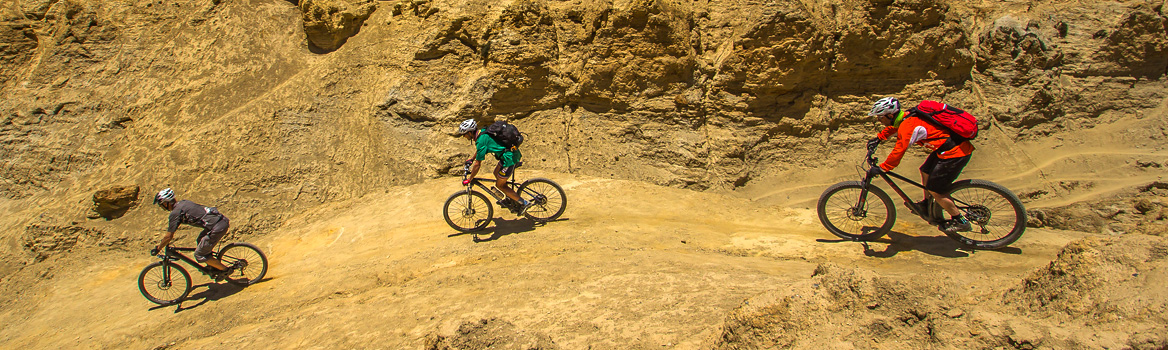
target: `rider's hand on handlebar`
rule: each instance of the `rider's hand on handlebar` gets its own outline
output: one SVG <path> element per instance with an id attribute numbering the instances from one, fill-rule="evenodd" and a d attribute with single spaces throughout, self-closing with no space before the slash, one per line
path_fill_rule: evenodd
<path id="1" fill-rule="evenodd" d="M 150 254 L 153 256 L 158 256 L 159 254 L 159 250 L 157 247 L 150 249 Z"/>
<path id="2" fill-rule="evenodd" d="M 466 186 L 464 185 L 469 185 L 469 184 L 471 180 L 471 179 L 467 178 L 469 179 L 464 179 L 462 182 L 463 185 Z"/>
<path id="3" fill-rule="evenodd" d="M 878 138 L 873 138 L 867 142 L 867 145 L 868 149 L 873 149 L 877 147 L 882 140 Z"/>
<path id="4" fill-rule="evenodd" d="M 874 177 L 879 175 L 880 174 L 884 173 L 883 169 L 881 167 L 877 166 L 873 166 L 868 169 L 868 176 L 870 177 Z"/>

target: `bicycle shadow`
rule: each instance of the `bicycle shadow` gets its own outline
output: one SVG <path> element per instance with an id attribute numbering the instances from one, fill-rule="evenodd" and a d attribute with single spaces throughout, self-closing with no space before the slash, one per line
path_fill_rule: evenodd
<path id="1" fill-rule="evenodd" d="M 983 250 L 971 249 L 946 236 L 916 236 L 894 231 L 890 231 L 885 237 L 869 242 L 860 242 L 865 256 L 879 258 L 888 258 L 893 257 L 902 252 L 915 251 L 931 255 L 949 258 L 963 258 L 979 252 L 996 252 L 1015 255 L 1022 254 L 1021 249 L 1014 247 L 1006 247 L 994 250 Z M 871 243 L 886 243 L 884 249 L 879 251 L 872 249 Z M 848 240 L 834 240 L 816 239 L 821 242 L 852 242 Z"/>
<path id="2" fill-rule="evenodd" d="M 249 287 L 249 285 L 239 285 L 227 282 L 222 283 L 210 282 L 193 286 L 191 291 L 198 290 L 201 286 L 206 288 L 186 297 L 176 304 L 165 305 L 161 305 L 150 308 L 149 310 L 153 310 L 173 306 L 177 306 L 174 312 L 174 314 L 199 307 L 211 301 L 216 301 L 235 294 Z M 264 278 L 251 285 L 265 282 L 271 278 Z M 195 300 L 199 300 L 195 304 L 188 306 L 184 304 Z"/>
<path id="3" fill-rule="evenodd" d="M 448 237 L 455 237 L 470 234 L 476 243 L 492 241 L 508 235 L 533 231 L 535 228 L 544 226 L 552 222 L 567 221 L 569 218 L 561 218 L 544 222 L 537 222 L 527 218 L 523 218 L 512 220 L 505 220 L 502 218 L 493 218 L 494 225 L 490 227 L 479 230 L 467 232 L 461 232 L 448 235 Z"/>

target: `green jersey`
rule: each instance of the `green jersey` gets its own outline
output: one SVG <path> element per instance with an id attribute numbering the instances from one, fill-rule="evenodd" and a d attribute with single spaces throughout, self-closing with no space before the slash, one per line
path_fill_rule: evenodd
<path id="1" fill-rule="evenodd" d="M 513 166 L 520 161 L 522 156 L 520 151 L 516 149 L 510 150 L 502 146 L 493 138 L 485 132 L 485 129 L 481 129 L 476 140 L 476 151 L 475 160 L 482 161 L 488 153 L 493 154 L 497 160 L 501 162 L 503 167 L 509 167 Z"/>

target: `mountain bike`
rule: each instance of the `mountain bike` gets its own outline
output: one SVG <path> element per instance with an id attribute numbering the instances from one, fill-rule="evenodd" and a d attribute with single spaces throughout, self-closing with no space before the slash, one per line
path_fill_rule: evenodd
<path id="1" fill-rule="evenodd" d="M 159 256 L 160 261 L 152 263 L 142 270 L 138 278 L 138 286 L 143 296 L 152 302 L 162 305 L 168 305 L 184 300 L 192 290 L 191 275 L 176 262 L 182 261 L 204 274 L 217 281 L 225 279 L 229 282 L 238 285 L 249 285 L 260 281 L 266 273 L 268 262 L 263 252 L 252 244 L 237 242 L 223 247 L 215 256 L 229 269 L 224 272 L 199 263 L 181 252 L 194 252 L 197 248 L 189 247 L 167 247 L 164 254 Z"/>
<path id="2" fill-rule="evenodd" d="M 461 232 L 467 232 L 484 228 L 492 219 L 495 209 L 487 198 L 489 194 L 495 203 L 516 213 L 522 212 L 525 217 L 539 223 L 555 220 L 562 215 L 566 207 L 566 197 L 562 188 L 553 181 L 543 178 L 535 178 L 519 183 L 514 179 L 518 176 L 514 173 L 506 185 L 532 204 L 525 212 L 520 204 L 510 199 L 498 189 L 487 186 L 495 183 L 495 179 L 473 178 L 464 190 L 452 194 L 445 202 L 443 212 L 445 221 L 453 228 Z M 463 167 L 463 181 L 467 180 L 470 173 L 470 163 Z M 515 167 L 521 167 L 521 163 Z"/>
<path id="3" fill-rule="evenodd" d="M 823 192 L 817 203 L 818 218 L 828 231 L 843 239 L 854 241 L 870 241 L 880 238 L 890 231 L 896 219 L 896 211 L 889 195 L 871 183 L 875 175 L 867 170 L 877 166 L 877 158 L 873 156 L 878 144 L 871 144 L 865 157 L 867 168 L 863 164 L 859 167 L 867 174 L 862 181 L 846 181 L 832 185 Z M 1026 213 L 1021 201 L 1011 190 L 987 180 L 967 179 L 954 182 L 948 192 L 957 208 L 974 226 L 971 232 L 944 232 L 947 236 L 968 247 L 983 249 L 997 249 L 1007 246 L 1021 237 L 1026 227 Z M 940 225 L 944 219 L 945 212 L 934 200 L 928 200 L 923 208 L 919 208 L 891 179 L 895 178 L 923 189 L 924 185 L 892 172 L 878 173 L 904 201 L 904 205 L 912 212 L 933 225 Z"/>

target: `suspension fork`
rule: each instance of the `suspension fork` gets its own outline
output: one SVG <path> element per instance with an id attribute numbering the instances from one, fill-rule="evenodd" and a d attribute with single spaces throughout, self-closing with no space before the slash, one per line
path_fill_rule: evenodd
<path id="1" fill-rule="evenodd" d="M 852 209 L 852 215 L 857 216 L 864 216 L 866 213 L 866 198 L 869 192 L 869 186 L 872 186 L 871 181 L 872 177 L 867 175 L 861 183 L 861 191 L 859 196 L 855 205 Z"/>
<path id="2" fill-rule="evenodd" d="M 169 247 L 167 247 L 164 256 L 162 260 L 163 280 L 168 287 L 171 283 L 171 265 L 174 264 L 171 258 Z"/>

